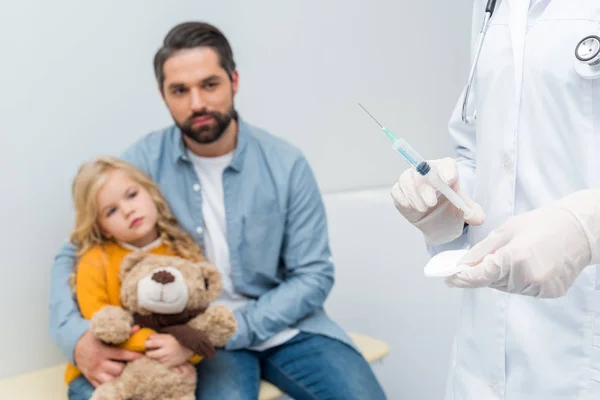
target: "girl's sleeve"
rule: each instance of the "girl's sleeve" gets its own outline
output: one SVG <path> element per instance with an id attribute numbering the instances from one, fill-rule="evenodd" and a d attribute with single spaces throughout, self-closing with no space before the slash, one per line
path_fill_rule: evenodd
<path id="1" fill-rule="evenodd" d="M 90 320 L 96 312 L 108 305 L 110 305 L 106 277 L 106 266 L 102 258 L 103 256 L 101 250 L 97 248 L 93 248 L 81 257 L 77 267 L 76 278 L 76 295 L 78 304 L 81 312 L 84 318 Z M 124 343 L 118 346 L 118 347 L 133 351 L 142 352 L 146 351 L 145 344 L 146 340 L 155 332 L 147 328 L 142 328 L 135 333 Z"/>

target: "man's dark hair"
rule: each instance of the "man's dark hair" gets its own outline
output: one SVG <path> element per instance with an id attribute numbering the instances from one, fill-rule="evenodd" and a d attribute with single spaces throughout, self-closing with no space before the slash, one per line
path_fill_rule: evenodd
<path id="1" fill-rule="evenodd" d="M 215 27 L 207 23 L 201 22 L 186 22 L 175 26 L 169 31 L 164 40 L 162 46 L 157 52 L 154 58 L 154 69 L 156 78 L 162 91 L 164 80 L 164 63 L 175 53 L 180 50 L 198 47 L 210 47 L 216 52 L 219 58 L 221 67 L 226 71 L 231 79 L 236 67 L 232 50 L 228 41 L 222 32 Z"/>

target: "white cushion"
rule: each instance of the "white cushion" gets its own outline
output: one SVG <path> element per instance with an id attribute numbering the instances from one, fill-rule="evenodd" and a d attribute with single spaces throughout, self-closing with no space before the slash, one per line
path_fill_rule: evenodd
<path id="1" fill-rule="evenodd" d="M 13 377 L 2 380 L 0 380 L 0 399 L 9 399 L 36 400 L 40 399 L 49 400 L 62 400 L 66 399 L 66 387 L 63 377 L 65 369 L 65 365 L 61 364 L 56 366 Z M 390 350 L 388 345 L 380 340 L 365 335 L 357 334 L 350 334 L 350 335 L 367 361 L 372 362 L 380 359 L 386 356 Z M 281 396 L 283 393 L 270 383 L 261 381 L 259 400 L 274 400 Z"/>

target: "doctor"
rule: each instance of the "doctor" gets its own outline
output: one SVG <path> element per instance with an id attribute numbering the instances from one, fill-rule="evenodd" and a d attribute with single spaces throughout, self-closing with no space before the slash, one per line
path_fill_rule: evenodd
<path id="1" fill-rule="evenodd" d="M 473 59 L 479 58 L 464 114 L 462 107 L 467 89 L 463 93 L 448 125 L 456 153 L 454 158 L 429 162 L 446 181 L 467 198 L 476 213 L 466 222 L 461 213 L 411 169 L 403 173 L 391 192 L 398 211 L 422 232 L 432 254 L 445 250 L 473 246 L 462 260 L 473 267 L 446 280 L 450 286 L 465 288 L 446 394 L 446 399 L 543 399 L 600 400 L 600 266 L 600 208 L 600 79 L 592 79 L 600 71 L 589 65 L 600 50 L 599 41 L 592 37 L 579 46 L 582 38 L 600 33 L 600 2 L 591 0 L 510 0 L 495 1 L 475 0 L 473 30 Z M 490 11 L 495 6 L 478 58 L 477 41 L 486 9 Z"/>

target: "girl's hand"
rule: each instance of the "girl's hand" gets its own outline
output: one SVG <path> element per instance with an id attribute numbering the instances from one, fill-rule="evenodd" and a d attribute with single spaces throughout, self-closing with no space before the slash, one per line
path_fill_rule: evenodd
<path id="1" fill-rule="evenodd" d="M 152 334 L 146 342 L 146 356 L 159 362 L 169 368 L 177 367 L 187 362 L 188 359 L 193 356 L 193 351 L 181 345 L 172 335 L 166 334 Z"/>

